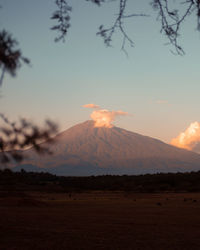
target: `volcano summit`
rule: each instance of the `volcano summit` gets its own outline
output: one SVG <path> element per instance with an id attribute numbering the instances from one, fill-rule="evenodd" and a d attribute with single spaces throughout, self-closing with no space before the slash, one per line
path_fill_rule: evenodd
<path id="1" fill-rule="evenodd" d="M 170 172 L 200 170 L 200 155 L 196 153 L 169 145 L 159 140 L 128 131 L 114 126 L 110 128 L 106 127 L 95 127 L 94 121 L 86 121 L 86 122 L 76 125 L 65 131 L 59 134 L 55 137 L 56 141 L 54 144 L 49 144 L 45 141 L 44 146 L 48 147 L 53 153 L 52 155 L 38 155 L 31 149 L 26 151 L 28 158 L 25 162 L 25 164 L 17 167 L 18 169 L 22 167 L 25 169 L 27 164 L 44 169 L 49 172 L 61 175 L 79 175 L 116 174 L 136 174 L 162 172 Z"/>

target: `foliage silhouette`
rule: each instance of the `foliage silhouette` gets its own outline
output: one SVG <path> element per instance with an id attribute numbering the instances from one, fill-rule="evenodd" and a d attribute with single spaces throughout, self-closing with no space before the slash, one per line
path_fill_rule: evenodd
<path id="1" fill-rule="evenodd" d="M 57 132 L 57 125 L 50 121 L 46 121 L 45 127 L 46 128 L 42 129 L 25 119 L 20 119 L 19 123 L 9 121 L 8 119 L 4 114 L 0 113 L 0 118 L 2 125 L 0 128 L 0 162 L 4 164 L 8 163 L 13 160 L 18 162 L 24 159 L 21 150 L 25 149 L 31 146 L 39 153 L 49 152 L 47 148 L 43 148 L 38 144 L 43 140 L 50 140 L 52 136 Z M 15 76 L 17 71 L 21 66 L 21 63 L 30 64 L 30 60 L 22 56 L 21 50 L 17 48 L 18 42 L 5 30 L 0 31 L 0 70 L 1 68 L 0 87 L 3 82 L 4 75 L 7 71 L 11 76 Z"/>
<path id="2" fill-rule="evenodd" d="M 6 30 L 2 30 L 0 33 L 0 65 L 1 73 L 0 82 L 0 86 L 2 85 L 5 72 L 9 73 L 11 76 L 15 76 L 17 71 L 21 66 L 21 64 L 22 62 L 28 64 L 30 63 L 29 59 L 25 57 L 23 57 L 21 52 L 20 49 L 17 48 L 18 43 Z"/>
<path id="3" fill-rule="evenodd" d="M 15 161 L 19 162 L 23 160 L 23 155 L 22 151 L 28 147 L 32 147 L 36 152 L 40 153 L 51 153 L 49 150 L 41 145 L 40 142 L 43 141 L 53 142 L 52 136 L 57 132 L 57 125 L 51 121 L 47 120 L 45 124 L 45 129 L 37 126 L 31 122 L 27 121 L 27 119 L 20 119 L 18 123 L 9 121 L 3 114 L 0 114 L 0 118 L 4 125 L 0 127 L 0 163 L 6 164 L 14 160 Z"/>
<path id="4" fill-rule="evenodd" d="M 200 192 L 200 171 L 196 172 L 180 173 L 167 173 L 149 174 L 134 176 L 123 175 L 123 176 L 106 175 L 102 176 L 76 177 L 66 177 L 53 175 L 49 173 L 45 172 L 40 173 L 34 172 L 27 172 L 23 170 L 20 172 L 13 172 L 8 169 L 0 170 L 0 191 L 12 186 L 12 191 L 14 186 L 15 191 L 19 190 L 23 187 L 25 191 L 32 190 L 44 191 L 53 192 L 74 192 L 95 191 L 99 190 L 103 191 L 119 191 L 130 192 L 145 193 L 168 192 Z"/>

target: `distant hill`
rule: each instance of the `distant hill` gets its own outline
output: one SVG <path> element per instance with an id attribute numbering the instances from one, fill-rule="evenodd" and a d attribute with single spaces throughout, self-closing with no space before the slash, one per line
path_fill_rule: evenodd
<path id="1" fill-rule="evenodd" d="M 75 176 L 88 175 L 117 174 L 136 174 L 162 172 L 190 171 L 195 170 L 200 170 L 200 155 L 196 153 L 169 145 L 159 140 L 128 131 L 117 127 L 108 128 L 104 127 L 94 127 L 94 121 L 86 121 L 86 122 L 76 125 L 65 131 L 59 134 L 55 138 L 57 142 L 53 144 L 43 143 L 54 153 L 51 155 L 41 156 L 36 154 L 32 149 L 27 150 L 26 154 L 28 157 L 24 164 L 31 164 L 40 168 L 45 168 L 48 172 L 60 175 L 77 175 Z"/>

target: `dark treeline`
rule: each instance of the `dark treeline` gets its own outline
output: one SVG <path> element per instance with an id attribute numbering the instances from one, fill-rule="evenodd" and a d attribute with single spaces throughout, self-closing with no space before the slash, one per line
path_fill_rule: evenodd
<path id="1" fill-rule="evenodd" d="M 27 172 L 23 170 L 20 172 L 13 172 L 8 169 L 0 170 L 0 191 L 21 191 L 19 190 L 28 191 L 67 192 L 71 192 L 74 191 L 79 192 L 86 191 L 99 190 L 137 192 L 200 192 L 200 171 L 196 172 L 184 173 L 167 173 L 149 174 L 134 176 L 122 175 L 124 176 L 117 176 L 107 175 L 101 176 L 79 177 L 62 177 L 54 175 L 47 173 L 43 173 Z"/>

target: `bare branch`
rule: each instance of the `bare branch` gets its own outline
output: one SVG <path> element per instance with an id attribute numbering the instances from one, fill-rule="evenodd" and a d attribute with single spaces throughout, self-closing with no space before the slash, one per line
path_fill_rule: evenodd
<path id="1" fill-rule="evenodd" d="M 126 18 L 137 17 L 150 17 L 150 15 L 147 15 L 142 13 L 140 14 L 132 14 L 124 16 L 122 16 L 122 18 Z"/>
<path id="2" fill-rule="evenodd" d="M 158 12 L 158 19 L 161 23 L 161 28 L 160 32 L 164 34 L 167 38 L 169 42 L 175 49 L 176 54 L 180 55 L 184 55 L 184 50 L 180 45 L 178 40 L 181 27 L 183 23 L 186 19 L 192 12 L 196 11 L 197 21 L 197 30 L 200 30 L 200 0 L 187 0 L 183 2 L 180 0 L 176 2 L 172 2 L 171 0 L 152 0 L 151 4 L 153 8 Z M 108 28 L 106 28 L 102 25 L 99 26 L 99 30 L 96 34 L 101 36 L 106 46 L 110 47 L 112 43 L 113 35 L 119 31 L 122 36 L 122 44 L 121 49 L 127 54 L 125 48 L 128 43 L 131 47 L 135 46 L 133 41 L 126 31 L 124 25 L 123 20 L 134 17 L 146 17 L 150 16 L 143 13 L 137 13 L 125 14 L 127 8 L 127 4 L 128 0 L 110 0 L 119 3 L 119 10 L 116 18 L 112 26 Z M 55 2 L 59 9 L 53 13 L 52 19 L 56 19 L 59 23 L 51 28 L 54 30 L 56 30 L 61 34 L 54 41 L 64 40 L 70 26 L 70 16 L 72 9 L 68 4 L 68 0 L 56 0 Z M 85 0 L 88 2 L 92 2 L 100 7 L 102 3 L 109 2 L 109 0 Z M 176 5 L 179 5 L 179 8 L 175 8 Z"/>
<path id="3" fill-rule="evenodd" d="M 192 0 L 188 0 L 183 3 L 179 3 L 181 4 L 181 6 L 179 10 L 174 8 L 170 9 L 169 6 L 169 0 L 154 0 L 151 4 L 153 8 L 157 11 L 158 11 L 158 18 L 161 22 L 161 33 L 164 32 L 164 33 L 167 37 L 169 41 L 169 44 L 173 45 L 177 54 L 179 55 L 183 55 L 184 51 L 182 47 L 180 46 L 178 42 L 179 32 L 182 24 L 185 20 L 199 5 L 199 1 L 197 0 L 196 3 Z M 180 14 L 182 9 L 184 4 L 185 8 L 182 12 L 184 13 Z"/>
<path id="4" fill-rule="evenodd" d="M 125 12 L 127 1 L 128 0 L 120 0 L 119 5 L 119 11 L 117 15 L 117 17 L 114 23 L 111 27 L 107 29 L 102 25 L 99 28 L 99 32 L 98 30 L 97 35 L 100 35 L 103 39 L 106 46 L 111 46 L 112 38 L 113 35 L 117 29 L 120 31 L 123 37 L 123 40 L 121 49 L 127 54 L 126 50 L 125 49 L 126 42 L 128 41 L 130 46 L 132 47 L 134 46 L 134 42 L 132 40 L 128 35 L 125 30 L 122 19 L 126 17 L 129 17 L 124 14 Z M 129 16 L 132 17 L 133 17 L 134 14 L 133 14 Z"/>

